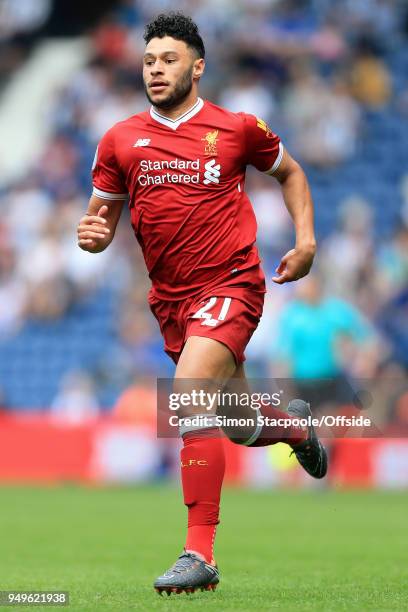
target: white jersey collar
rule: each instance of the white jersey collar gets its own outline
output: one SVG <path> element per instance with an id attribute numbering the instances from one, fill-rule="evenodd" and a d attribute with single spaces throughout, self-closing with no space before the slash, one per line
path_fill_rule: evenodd
<path id="1" fill-rule="evenodd" d="M 150 112 L 151 117 L 156 121 L 174 130 L 178 128 L 180 124 L 186 122 L 196 115 L 202 108 L 205 102 L 199 97 L 196 102 L 190 109 L 174 120 L 164 116 L 159 113 L 155 110 L 153 106 L 151 107 Z"/>

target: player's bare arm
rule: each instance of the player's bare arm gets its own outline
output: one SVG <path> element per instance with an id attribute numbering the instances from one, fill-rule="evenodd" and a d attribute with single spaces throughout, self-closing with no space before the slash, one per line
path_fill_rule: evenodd
<path id="1" fill-rule="evenodd" d="M 78 240 L 78 246 L 84 250 L 93 253 L 97 253 L 101 252 L 107 248 L 113 239 L 123 206 L 124 200 L 119 200 L 109 201 L 93 194 L 90 199 L 87 212 L 80 220 L 77 228 Z"/>
<path id="2" fill-rule="evenodd" d="M 274 172 L 274 176 L 280 183 L 285 204 L 293 220 L 296 234 L 296 246 L 283 256 L 279 265 L 276 269 L 278 276 L 273 277 L 273 281 L 278 284 L 295 281 L 307 275 L 311 268 L 316 250 L 316 244 L 313 220 L 313 204 L 311 194 L 306 176 L 299 163 L 295 161 L 285 149 L 278 169 Z"/>

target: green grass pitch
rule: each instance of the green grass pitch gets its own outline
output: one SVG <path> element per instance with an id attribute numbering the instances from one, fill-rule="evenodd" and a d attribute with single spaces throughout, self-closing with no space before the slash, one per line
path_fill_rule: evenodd
<path id="1" fill-rule="evenodd" d="M 165 485 L 147 487 L 99 489 L 68 487 L 42 489 L 9 487 L 0 489 L 0 590 L 70 590 L 71 604 L 66 610 L 78 611 L 109 610 L 263 610 L 408 610 L 408 579 L 407 494 L 402 492 L 337 492 L 320 490 L 311 492 L 226 490 L 224 494 L 221 523 L 216 544 L 216 557 L 221 570 L 221 583 L 214 593 L 183 594 L 159 597 L 152 588 L 153 579 L 169 566 L 181 551 L 184 539 L 185 510 L 178 489 Z M 29 609 L 21 606 L 6 609 Z"/>

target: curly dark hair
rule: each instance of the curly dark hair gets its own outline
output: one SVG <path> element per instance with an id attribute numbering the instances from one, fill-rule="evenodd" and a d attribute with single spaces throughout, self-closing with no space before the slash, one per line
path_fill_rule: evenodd
<path id="1" fill-rule="evenodd" d="M 196 53 L 198 58 L 205 58 L 205 49 L 203 41 L 199 33 L 198 27 L 190 17 L 186 16 L 179 12 L 171 12 L 167 14 L 160 14 L 145 27 L 144 38 L 146 44 L 153 38 L 157 37 L 161 38 L 169 36 L 177 40 L 184 41 L 188 47 L 192 48 Z"/>

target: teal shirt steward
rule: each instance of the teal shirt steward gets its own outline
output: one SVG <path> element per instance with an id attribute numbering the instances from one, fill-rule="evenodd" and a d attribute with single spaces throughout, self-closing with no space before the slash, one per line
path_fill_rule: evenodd
<path id="1" fill-rule="evenodd" d="M 296 378 L 323 378 L 336 376 L 340 374 L 342 370 L 336 345 L 342 336 L 346 336 L 358 343 L 363 343 L 373 335 L 368 324 L 356 308 L 343 300 L 331 298 L 327 298 L 316 304 L 312 304 L 300 301 L 291 302 L 282 313 L 278 327 L 279 331 L 273 356 L 279 360 L 284 360 L 290 364 L 291 375 Z"/>

